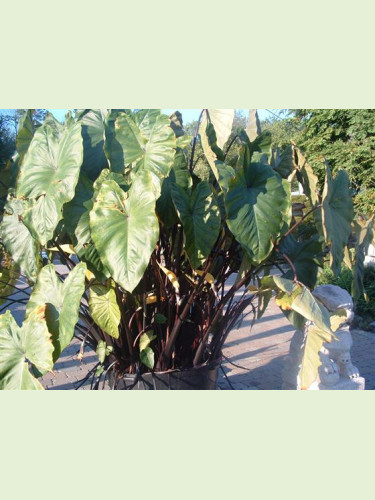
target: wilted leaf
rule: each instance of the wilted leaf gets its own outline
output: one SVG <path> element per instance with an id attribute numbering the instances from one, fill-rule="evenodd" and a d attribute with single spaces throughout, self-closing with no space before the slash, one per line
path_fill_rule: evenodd
<path id="1" fill-rule="evenodd" d="M 158 264 L 160 268 L 165 274 L 173 286 L 177 294 L 178 292 L 179 294 L 179 287 L 180 289 L 179 283 L 177 277 L 174 273 L 163 266 L 158 262 Z"/>

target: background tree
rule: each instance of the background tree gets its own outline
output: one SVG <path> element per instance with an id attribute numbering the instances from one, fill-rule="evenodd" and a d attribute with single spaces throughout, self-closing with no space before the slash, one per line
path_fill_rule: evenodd
<path id="1" fill-rule="evenodd" d="M 25 113 L 27 109 L 4 109 L 0 111 L 0 210 L 2 210 L 6 200 L 9 189 L 14 186 L 18 170 L 18 165 L 14 155 L 16 151 L 16 140 L 19 120 Z M 41 125 L 47 113 L 47 109 L 32 109 L 32 119 L 34 129 Z"/>
<path id="2" fill-rule="evenodd" d="M 345 169 L 349 174 L 354 194 L 354 201 L 357 212 L 370 216 L 375 213 L 375 109 L 300 109 L 293 112 L 294 117 L 288 122 L 295 127 L 291 137 L 296 141 L 304 151 L 312 167 L 319 177 L 321 183 L 324 182 L 324 159 L 326 159 L 334 173 L 339 169 Z"/>
<path id="3" fill-rule="evenodd" d="M 6 115 L 0 114 L 0 169 L 4 167 L 8 159 L 11 157 L 15 150 L 15 136 L 10 128 L 9 124 L 9 120 Z"/>

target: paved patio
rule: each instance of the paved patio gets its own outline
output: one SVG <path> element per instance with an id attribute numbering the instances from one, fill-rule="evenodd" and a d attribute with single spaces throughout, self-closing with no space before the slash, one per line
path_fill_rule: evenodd
<path id="1" fill-rule="evenodd" d="M 274 302 L 271 302 L 266 314 L 250 329 L 252 319 L 250 315 L 237 330 L 232 331 L 228 338 L 223 354 L 228 360 L 224 360 L 219 380 L 219 388 L 223 390 L 280 390 L 282 385 L 282 372 L 284 360 L 288 353 L 290 342 L 294 332 L 292 325 L 287 321 Z M 90 370 L 95 366 L 97 358 L 93 351 L 87 350 L 82 362 L 77 361 L 77 354 L 79 350 L 79 341 L 74 341 L 70 347 L 64 351 L 63 355 L 56 364 L 54 374 L 46 374 L 41 381 L 47 390 L 69 390 L 76 389 L 80 382 Z M 375 334 L 353 329 L 352 334 L 354 343 L 352 351 L 352 360 L 366 380 L 366 390 L 375 390 Z M 92 382 L 88 381 L 81 386 L 80 391 L 89 389 Z"/>
<path id="2" fill-rule="evenodd" d="M 232 331 L 228 337 L 223 353 L 224 358 L 219 378 L 219 388 L 223 390 L 280 390 L 282 385 L 282 372 L 284 360 L 288 353 L 291 339 L 294 333 L 294 328 L 286 319 L 272 300 L 265 314 L 251 329 L 252 318 L 251 314 L 246 318 L 238 329 Z M 88 373 L 97 364 L 97 358 L 95 353 L 87 348 L 82 362 L 78 361 L 77 356 L 80 346 L 79 340 L 74 340 L 70 346 L 66 349 L 56 364 L 54 373 L 49 373 L 40 379 L 45 388 L 49 390 L 75 390 Z M 361 375 L 366 381 L 366 390 L 375 390 L 375 333 L 352 329 L 353 347 L 351 352 L 353 364 L 358 367 Z M 14 304 L 9 306 L 18 323 L 22 323 L 24 315 L 24 306 Z M 90 380 L 81 385 L 80 390 L 90 390 Z M 27 283 L 23 283 L 24 291 L 29 294 Z M 27 298 L 24 292 L 20 292 L 17 297 Z"/>

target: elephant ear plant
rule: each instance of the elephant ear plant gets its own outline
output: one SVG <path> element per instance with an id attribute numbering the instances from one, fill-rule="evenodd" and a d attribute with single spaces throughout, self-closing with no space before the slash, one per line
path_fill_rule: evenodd
<path id="1" fill-rule="evenodd" d="M 30 112 L 20 121 L 15 168 L 19 171 L 16 182 L 10 185 L 0 228 L 1 253 L 0 290 L 3 311 L 14 302 L 26 303 L 26 317 L 22 326 L 17 325 L 9 310 L 0 316 L 0 389 L 42 389 L 38 378 L 50 370 L 74 336 L 81 340 L 80 360 L 84 355 L 86 344 L 97 350 L 98 364 L 90 374 L 93 387 L 103 387 L 106 379 L 119 380 L 125 375 L 194 369 L 220 360 L 222 348 L 229 333 L 248 311 L 260 319 L 274 293 L 280 307 L 297 328 L 301 328 L 307 319 L 316 325 L 305 345 L 301 374 L 302 385 L 307 386 L 316 375 L 319 364 L 318 348 L 334 336 L 333 321 L 326 309 L 315 300 L 309 289 L 314 286 L 318 269 L 328 252 L 333 270 L 339 271 L 350 233 L 353 211 L 347 174 L 342 170 L 333 179 L 327 165 L 326 185 L 320 194 L 316 177 L 299 149 L 293 144 L 279 155 L 272 151 L 270 134 L 260 132 L 256 110 L 250 110 L 248 127 L 233 138 L 232 131 L 234 110 L 202 110 L 194 137 L 186 136 L 179 111 L 170 117 L 155 109 L 137 110 L 85 109 L 68 115 L 62 125 L 49 114 L 41 127 L 33 131 Z M 317 234 L 306 241 L 299 237 L 298 229 L 304 218 L 293 216 L 291 182 L 296 176 L 312 206 Z M 202 149 L 211 172 L 209 178 L 201 179 L 195 170 L 198 147 Z M 27 300 L 19 299 L 20 277 L 27 279 L 30 289 L 22 288 Z"/>

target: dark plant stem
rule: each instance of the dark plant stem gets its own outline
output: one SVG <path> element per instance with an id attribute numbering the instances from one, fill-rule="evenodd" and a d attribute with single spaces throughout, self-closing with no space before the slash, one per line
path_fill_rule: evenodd
<path id="1" fill-rule="evenodd" d="M 194 358 L 194 364 L 195 366 L 199 364 L 203 355 L 204 350 L 209 334 L 218 324 L 223 312 L 225 305 L 232 299 L 234 295 L 246 282 L 254 272 L 253 270 L 247 273 L 238 283 L 233 285 L 226 295 L 225 294 L 218 305 L 217 311 L 205 336 L 202 340 L 197 350 L 196 354 Z"/>
<path id="2" fill-rule="evenodd" d="M 294 276 L 294 282 L 298 282 L 298 277 L 296 269 L 293 263 L 289 257 L 285 254 L 282 254 L 282 256 L 285 260 L 290 266 L 293 272 Z"/>
<path id="3" fill-rule="evenodd" d="M 14 293 L 9 296 L 14 295 L 21 292 L 28 296 L 32 295 L 24 290 L 26 289 L 20 288 L 18 288 L 18 287 L 7 282 L 2 280 L 0 280 L 0 283 L 4 284 L 16 290 L 16 292 L 12 292 Z M 4 296 L 3 298 L 5 298 Z"/>
<path id="4" fill-rule="evenodd" d="M 309 211 L 295 224 L 282 236 L 281 241 L 284 239 L 296 230 L 309 215 L 318 209 L 322 208 L 322 204 L 319 204 L 314 207 Z"/>
<path id="5" fill-rule="evenodd" d="M 59 252 L 60 257 L 62 257 L 65 262 L 65 263 L 69 269 L 69 270 L 73 269 L 76 265 L 65 253 L 62 249 L 57 243 L 58 242 L 53 241 L 53 243 L 58 250 Z"/>
<path id="6" fill-rule="evenodd" d="M 209 270 L 210 266 L 210 260 L 208 260 L 205 268 L 202 275 L 199 280 L 194 290 L 191 294 L 182 312 L 178 317 L 171 332 L 167 343 L 164 352 L 161 357 L 163 361 L 167 364 L 170 360 L 172 353 L 177 337 L 182 325 L 185 320 L 194 301 L 196 297 L 201 290 L 204 283 L 205 277 Z"/>
<path id="7" fill-rule="evenodd" d="M 232 146 L 238 137 L 238 135 L 235 135 L 235 136 L 230 143 L 227 148 L 226 152 L 224 156 L 224 161 L 225 161 L 228 154 L 229 153 Z"/>

